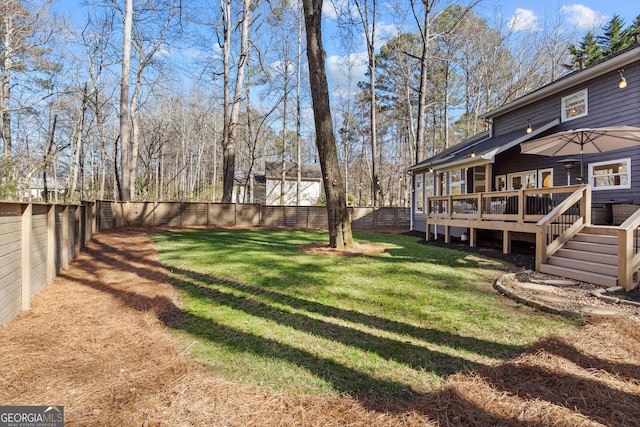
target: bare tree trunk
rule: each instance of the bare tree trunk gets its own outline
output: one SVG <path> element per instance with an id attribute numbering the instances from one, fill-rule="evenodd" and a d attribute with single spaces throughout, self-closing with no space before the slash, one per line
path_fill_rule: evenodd
<path id="1" fill-rule="evenodd" d="M 11 123 L 10 116 L 10 102 L 11 80 L 11 72 L 13 65 L 11 50 L 13 45 L 11 38 L 13 33 L 13 21 L 11 16 L 3 16 L 1 25 L 3 26 L 2 36 L 3 55 L 4 59 L 2 64 L 3 68 L 2 76 L 0 100 L 0 109 L 2 117 L 1 134 L 4 146 L 4 155 L 5 159 L 11 159 L 12 153 Z"/>
<path id="2" fill-rule="evenodd" d="M 224 4 L 224 10 L 226 23 L 225 34 L 224 57 L 225 115 L 225 120 L 223 132 L 223 145 L 224 149 L 223 170 L 223 193 L 222 202 L 229 204 L 232 200 L 235 170 L 236 140 L 237 126 L 241 101 L 244 79 L 244 75 L 247 63 L 247 57 L 249 49 L 249 37 L 251 4 L 251 0 L 243 0 L 243 7 L 241 33 L 241 50 L 238 61 L 234 95 L 228 120 L 226 115 L 229 107 L 229 61 L 231 30 L 231 4 L 230 0 L 226 0 L 226 4 Z"/>
<path id="3" fill-rule="evenodd" d="M 287 124 L 288 102 L 288 48 L 285 48 L 284 71 L 283 98 L 283 118 L 282 141 L 281 173 L 280 192 L 280 205 L 286 205 L 286 160 L 287 138 Z"/>
<path id="4" fill-rule="evenodd" d="M 11 123 L 10 114 L 10 72 L 6 64 L 5 67 L 2 78 L 2 93 L 0 99 L 1 105 L 0 107 L 2 115 L 2 122 L 1 126 L 2 132 L 2 138 L 4 145 L 4 155 L 6 159 L 10 159 L 12 155 Z M 5 57 L 5 63 L 11 60 Z"/>
<path id="5" fill-rule="evenodd" d="M 353 245 L 350 217 L 346 202 L 346 196 L 341 174 L 332 122 L 329 99 L 329 93 L 324 60 L 326 55 L 323 49 L 321 31 L 322 0 L 303 0 L 307 41 L 307 52 L 316 134 L 316 141 L 323 177 L 323 182 L 326 195 L 330 246 L 338 248 L 347 248 Z"/>
<path id="6" fill-rule="evenodd" d="M 76 191 L 78 180 L 78 173 L 80 170 L 83 140 L 84 121 L 87 105 L 87 84 L 85 83 L 82 96 L 82 103 L 75 134 L 75 151 L 73 161 L 71 165 L 69 178 L 70 182 L 68 186 L 69 194 L 73 197 Z"/>
<path id="7" fill-rule="evenodd" d="M 52 121 L 51 130 L 49 136 L 49 140 L 47 148 L 43 162 L 44 166 L 43 171 L 43 177 L 44 203 L 50 203 L 47 178 L 47 172 L 48 160 L 52 155 L 55 139 L 55 133 L 57 122 L 57 114 L 54 114 L 53 123 Z M 54 192 L 58 192 L 56 187 L 54 184 Z"/>
<path id="8" fill-rule="evenodd" d="M 420 81 L 418 95 L 418 104 L 416 138 L 416 163 L 420 162 L 425 156 L 425 144 L 426 106 L 426 102 L 428 79 L 428 64 L 430 41 L 430 15 L 433 4 L 433 0 L 428 1 L 423 1 L 424 7 L 424 18 L 420 30 L 420 36 L 422 40 L 422 51 L 420 59 Z"/>
<path id="9" fill-rule="evenodd" d="M 120 199 L 124 201 L 131 201 L 131 175 L 130 160 L 131 156 L 130 147 L 130 128 L 129 105 L 129 89 L 131 49 L 131 40 L 133 13 L 133 0 L 126 0 L 126 6 L 124 22 L 122 64 L 121 81 L 120 104 L 120 133 L 121 155 L 121 168 L 122 178 L 120 190 Z"/>
<path id="10" fill-rule="evenodd" d="M 379 182 L 378 169 L 379 164 L 376 158 L 378 154 L 377 127 L 377 123 L 376 108 L 377 104 L 375 87 L 376 83 L 376 77 L 375 36 L 377 13 L 377 0 L 360 0 L 355 2 L 357 8 L 361 18 L 366 39 L 368 58 L 369 86 L 370 102 L 370 141 L 372 152 L 372 161 L 371 165 L 372 169 L 372 202 L 374 207 L 378 205 Z M 369 1 L 373 4 L 370 12 L 368 5 Z"/>
<path id="11" fill-rule="evenodd" d="M 298 28 L 297 49 L 297 57 L 296 96 L 296 161 L 297 165 L 296 186 L 296 206 L 301 204 L 302 169 L 301 148 L 301 86 L 302 36 L 302 11 L 297 8 L 297 24 Z"/>

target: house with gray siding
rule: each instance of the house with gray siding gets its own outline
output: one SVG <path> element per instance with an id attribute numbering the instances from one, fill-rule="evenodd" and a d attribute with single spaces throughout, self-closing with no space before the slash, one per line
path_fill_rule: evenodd
<path id="1" fill-rule="evenodd" d="M 409 168 L 413 178 L 412 230 L 426 232 L 426 238 L 462 239 L 474 244 L 479 235 L 503 236 L 504 251 L 510 250 L 511 239 L 522 239 L 557 250 L 582 231 L 596 230 L 601 234 L 617 235 L 618 231 L 604 231 L 607 226 L 618 227 L 635 211 L 634 205 L 640 204 L 640 133 L 637 146 L 594 154 L 563 156 L 549 156 L 522 154 L 522 144 L 563 131 L 620 127 L 640 128 L 640 44 L 595 64 L 567 75 L 520 98 L 486 113 L 487 131 L 462 142 Z M 613 210 L 621 207 L 630 208 L 627 216 L 614 222 Z M 546 227 L 561 220 L 568 231 L 547 232 Z M 543 265 L 553 255 L 537 253 L 536 267 Z M 552 241 L 540 244 L 541 232 Z M 567 216 L 577 214 L 579 218 L 574 221 Z"/>

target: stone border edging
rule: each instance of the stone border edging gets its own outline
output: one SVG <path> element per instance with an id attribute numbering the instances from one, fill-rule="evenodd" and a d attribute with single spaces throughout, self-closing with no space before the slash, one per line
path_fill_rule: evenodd
<path id="1" fill-rule="evenodd" d="M 558 308 L 536 301 L 513 292 L 502 284 L 502 280 L 506 277 L 511 276 L 515 276 L 515 273 L 509 273 L 500 277 L 494 282 L 493 287 L 500 293 L 520 303 L 549 313 L 561 315 L 567 317 L 582 317 L 584 314 Z"/>
<path id="2" fill-rule="evenodd" d="M 531 299 L 518 294 L 509 289 L 502 284 L 502 280 L 507 277 L 515 276 L 515 273 L 507 273 L 499 278 L 494 282 L 493 286 L 499 293 L 525 305 L 538 309 L 542 311 L 561 315 L 567 317 L 587 317 L 592 315 L 584 313 L 561 309 Z M 599 290 L 590 292 L 591 295 L 611 305 L 628 305 L 636 307 L 640 314 L 640 303 L 606 295 L 603 294 L 608 291 L 606 289 Z"/>

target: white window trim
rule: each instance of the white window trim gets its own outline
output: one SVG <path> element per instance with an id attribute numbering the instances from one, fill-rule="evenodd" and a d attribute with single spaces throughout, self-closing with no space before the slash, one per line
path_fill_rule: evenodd
<path id="1" fill-rule="evenodd" d="M 588 89 L 584 89 L 580 91 L 564 97 L 561 100 L 561 121 L 564 122 L 570 121 L 578 118 L 583 117 L 588 115 Z M 565 105 L 567 100 L 574 97 L 580 96 L 581 95 L 584 100 L 585 110 L 582 114 L 574 116 L 568 117 L 566 113 L 566 107 Z"/>
<path id="2" fill-rule="evenodd" d="M 496 191 L 506 191 L 507 185 L 507 178 L 506 174 L 501 174 L 503 175 L 496 175 L 495 178 L 495 185 Z M 503 180 L 505 185 L 504 189 L 500 189 L 500 184 L 499 186 L 500 180 L 501 179 Z"/>
<path id="3" fill-rule="evenodd" d="M 624 158 L 622 159 L 617 159 L 606 161 L 591 163 L 588 164 L 588 174 L 589 184 L 591 185 L 592 191 L 596 191 L 618 189 L 630 189 L 631 187 L 632 172 L 631 169 L 631 158 Z M 622 185 L 618 185 L 602 187 L 596 187 L 594 184 L 594 178 L 593 171 L 594 167 L 604 165 L 611 164 L 615 163 L 626 163 L 627 167 L 627 172 L 628 178 L 627 180 L 628 184 Z"/>
<path id="4" fill-rule="evenodd" d="M 448 195 L 453 195 L 453 188 L 460 188 L 460 194 L 466 194 L 466 169 L 460 168 L 461 169 L 456 169 L 448 172 L 448 192 L 447 190 Z M 460 173 L 460 181 L 455 181 L 453 180 L 454 172 Z"/>
<path id="5" fill-rule="evenodd" d="M 555 186 L 554 185 L 554 175 L 553 168 L 549 168 L 545 169 L 540 169 L 538 170 L 537 183 L 538 188 L 542 188 L 543 182 L 543 175 L 545 172 L 549 172 L 551 176 L 551 187 Z"/>
<path id="6" fill-rule="evenodd" d="M 414 184 L 415 204 L 414 209 L 417 214 L 424 214 L 425 212 L 424 182 L 425 182 L 424 178 L 425 174 L 421 172 L 420 174 L 416 174 Z"/>
<path id="7" fill-rule="evenodd" d="M 533 175 L 536 177 L 536 181 L 537 181 L 538 175 L 537 170 L 531 170 L 527 171 L 524 171 L 512 173 L 507 174 L 507 190 L 509 191 L 514 190 L 513 186 L 512 185 L 512 178 L 516 176 L 522 176 Z M 538 182 L 536 182 L 536 184 L 535 188 L 538 188 Z M 527 188 L 522 188 L 525 189 Z"/>

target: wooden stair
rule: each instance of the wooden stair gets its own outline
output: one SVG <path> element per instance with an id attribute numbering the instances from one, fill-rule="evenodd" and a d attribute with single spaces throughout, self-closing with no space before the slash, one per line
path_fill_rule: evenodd
<path id="1" fill-rule="evenodd" d="M 542 264 L 540 270 L 541 272 L 599 285 L 605 287 L 617 286 L 618 260 L 618 240 L 614 229 L 602 227 L 587 227 L 568 241 L 564 246 L 548 259 L 546 264 Z"/>

